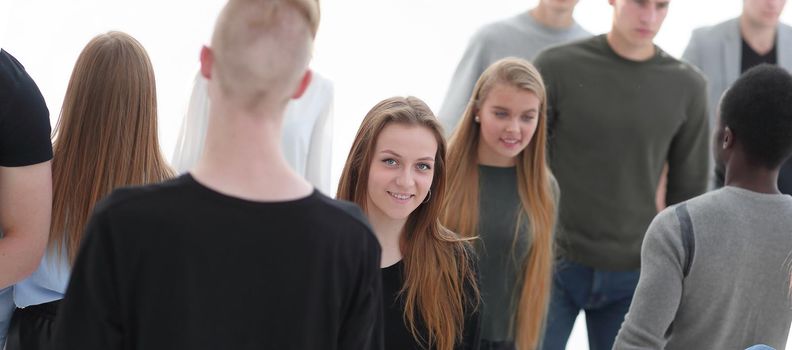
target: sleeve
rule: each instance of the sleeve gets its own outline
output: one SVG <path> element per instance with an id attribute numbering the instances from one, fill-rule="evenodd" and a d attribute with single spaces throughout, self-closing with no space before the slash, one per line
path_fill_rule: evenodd
<path id="1" fill-rule="evenodd" d="M 11 101 L 0 108 L 0 166 L 7 167 L 21 167 L 41 163 L 52 159 L 51 130 L 48 110 L 44 99 L 35 83 L 26 74 L 21 78 L 25 80 L 18 82 L 9 95 Z M 6 74 L 3 70 L 0 74 Z"/>
<path id="2" fill-rule="evenodd" d="M 322 192 L 328 195 L 332 195 L 330 182 L 332 153 L 333 125 L 333 107 L 334 93 L 332 85 L 329 81 L 322 81 L 323 88 L 317 97 L 318 111 L 319 115 L 312 130 L 308 154 L 306 164 L 306 179 Z"/>
<path id="3" fill-rule="evenodd" d="M 118 272 L 118 263 L 105 212 L 96 212 L 92 217 L 87 227 L 84 240 L 73 268 L 71 278 L 56 321 L 57 326 L 53 338 L 54 349 L 59 350 L 81 349 L 85 350 L 100 349 L 108 350 L 125 348 L 124 339 L 124 328 L 122 322 L 118 281 L 121 277 Z"/>
<path id="4" fill-rule="evenodd" d="M 11 318 L 15 309 L 15 306 L 13 298 L 13 286 L 0 289 L 0 349 L 4 349 L 4 345 L 6 340 L 8 329 L 10 324 Z"/>
<path id="5" fill-rule="evenodd" d="M 540 73 L 545 84 L 547 99 L 547 131 L 547 141 L 548 154 L 550 154 L 552 142 L 550 141 L 554 135 L 554 129 L 558 122 L 557 95 L 557 89 L 558 83 L 554 81 L 554 77 L 552 75 L 552 59 L 548 57 L 547 51 L 543 51 L 534 59 L 533 63 L 535 67 Z"/>
<path id="6" fill-rule="evenodd" d="M 653 220 L 647 232 L 642 246 L 640 278 L 629 310 L 614 343 L 613 350 L 652 349 L 663 349 L 666 342 L 665 336 L 675 317 L 682 297 L 683 271 L 685 256 L 681 238 L 680 226 L 673 207 L 666 209 Z"/>
<path id="7" fill-rule="evenodd" d="M 706 84 L 703 77 L 698 77 L 698 84 L 695 85 L 688 104 L 686 121 L 679 128 L 670 145 L 667 161 L 669 167 L 666 200 L 666 205 L 669 206 L 689 199 L 705 192 L 707 188 L 709 163 L 709 122 L 708 117 Z"/>
<path id="8" fill-rule="evenodd" d="M 346 316 L 341 326 L 339 334 L 339 350 L 384 350 L 384 311 L 382 291 L 382 283 L 380 269 L 380 249 L 379 244 L 371 232 L 367 232 L 370 236 L 368 240 L 366 259 L 362 261 L 360 281 Z"/>
<path id="9" fill-rule="evenodd" d="M 482 34 L 478 33 L 471 40 L 458 65 L 452 78 L 445 98 L 438 114 L 438 118 L 443 126 L 446 136 L 450 136 L 454 131 L 466 108 L 475 86 L 482 72 L 487 68 L 488 64 L 485 59 L 484 54 L 486 52 L 485 41 Z"/>
<path id="10" fill-rule="evenodd" d="M 202 152 L 207 131 L 209 106 L 207 81 L 197 72 L 194 82 L 193 89 L 188 106 L 183 120 L 172 160 L 172 166 L 179 173 L 184 173 L 190 170 L 197 162 Z"/>

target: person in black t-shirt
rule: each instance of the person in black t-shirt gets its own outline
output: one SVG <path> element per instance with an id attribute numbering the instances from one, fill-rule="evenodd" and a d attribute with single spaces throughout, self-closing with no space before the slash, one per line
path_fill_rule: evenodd
<path id="1" fill-rule="evenodd" d="M 744 0 L 742 12 L 740 16 L 718 24 L 694 30 L 683 55 L 683 59 L 697 66 L 708 79 L 708 94 L 711 129 L 716 129 L 716 107 L 723 93 L 744 72 L 753 67 L 762 63 L 775 64 L 788 70 L 792 69 L 792 27 L 779 21 L 786 1 Z M 780 170 L 778 181 L 779 188 L 783 194 L 792 194 L 792 160 L 787 160 Z M 711 185 L 716 188 L 723 186 L 724 178 L 723 168 L 715 167 Z"/>
<path id="2" fill-rule="evenodd" d="M 52 195 L 51 167 L 52 149 L 50 138 L 49 112 L 39 89 L 20 63 L 6 51 L 0 49 L 0 320 L 4 320 L 14 310 L 11 289 L 7 287 L 26 277 L 35 270 L 45 250 L 49 230 Z M 3 334 L 8 326 L 7 322 L 0 322 L 0 349 L 5 342 Z"/>
<path id="3" fill-rule="evenodd" d="M 351 149 L 339 183 L 337 198 L 355 202 L 363 208 L 372 224 L 383 251 L 382 259 L 383 299 L 385 306 L 385 335 L 386 349 L 400 350 L 423 349 L 451 350 L 456 349 L 478 349 L 480 328 L 478 307 L 480 303 L 474 257 L 469 243 L 441 225 L 439 219 L 445 193 L 445 143 L 440 126 L 428 106 L 422 101 L 413 97 L 395 97 L 379 102 L 364 118 Z"/>
<path id="4" fill-rule="evenodd" d="M 211 107 L 204 151 L 193 172 L 160 184 L 115 191 L 97 207 L 89 223 L 58 317 L 53 342 L 55 349 L 367 349 L 382 349 L 382 319 L 381 280 L 379 273 L 380 247 L 360 211 L 353 204 L 336 202 L 321 194 L 288 166 L 279 148 L 282 116 L 290 97 L 298 98 L 311 80 L 307 67 L 318 22 L 318 4 L 312 0 L 230 0 L 219 16 L 210 46 L 201 50 L 201 74 L 207 78 Z"/>

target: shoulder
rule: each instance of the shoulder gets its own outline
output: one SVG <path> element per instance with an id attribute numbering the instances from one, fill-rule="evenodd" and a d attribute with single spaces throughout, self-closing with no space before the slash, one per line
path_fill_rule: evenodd
<path id="1" fill-rule="evenodd" d="M 534 60 L 534 64 L 538 69 L 543 70 L 551 69 L 555 67 L 562 67 L 579 60 L 589 54 L 594 53 L 599 50 L 599 42 L 603 40 L 600 36 L 595 36 L 574 41 L 564 44 L 549 47 L 541 52 Z"/>
<path id="2" fill-rule="evenodd" d="M 328 214 L 347 224 L 357 226 L 365 229 L 371 231 L 371 227 L 366 217 L 359 206 L 351 202 L 343 200 L 333 199 L 319 192 L 315 194 L 317 204 L 323 209 L 327 210 Z"/>
<path id="3" fill-rule="evenodd" d="M 679 82 L 679 87 L 685 87 L 690 86 L 701 91 L 705 91 L 707 82 L 705 76 L 699 68 L 692 64 L 674 57 L 662 50 L 658 48 L 660 57 L 658 65 L 663 71 L 663 75 Z"/>
<path id="4" fill-rule="evenodd" d="M 316 190 L 312 196 L 312 202 L 310 212 L 305 212 L 306 220 L 316 220 L 316 224 L 321 225 L 324 229 L 323 235 L 327 240 L 339 242 L 345 242 L 344 244 L 354 245 L 358 246 L 367 251 L 379 251 L 379 243 L 365 215 L 357 205 L 351 202 L 333 199 Z"/>
<path id="5" fill-rule="evenodd" d="M 519 16 L 503 19 L 488 23 L 480 27 L 476 32 L 473 37 L 480 40 L 489 40 L 501 38 L 506 35 L 514 31 L 515 25 L 519 23 Z"/>
<path id="6" fill-rule="evenodd" d="M 739 28 L 739 22 L 738 18 L 734 18 L 714 25 L 700 27 L 693 30 L 692 37 L 697 38 L 703 38 L 714 35 L 719 36 L 726 34 L 735 29 Z M 712 39 L 711 37 L 708 39 Z"/>
<path id="7" fill-rule="evenodd" d="M 789 25 L 785 23 L 779 23 L 779 29 L 784 31 L 791 32 L 792 32 L 792 26 Z"/>
<path id="8" fill-rule="evenodd" d="M 168 197 L 172 197 L 185 186 L 185 177 L 182 176 L 159 183 L 140 186 L 132 186 L 122 187 L 115 190 L 109 195 L 98 203 L 95 210 L 95 215 L 105 215 L 119 213 L 135 213 L 155 211 L 160 209 L 161 200 Z"/>

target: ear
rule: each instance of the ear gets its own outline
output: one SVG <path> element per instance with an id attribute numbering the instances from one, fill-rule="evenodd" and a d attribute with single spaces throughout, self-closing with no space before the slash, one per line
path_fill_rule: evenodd
<path id="1" fill-rule="evenodd" d="M 725 150 L 731 149 L 734 145 L 734 135 L 730 128 L 726 126 L 723 132 L 723 139 L 722 137 L 723 143 L 722 148 Z"/>
<path id="2" fill-rule="evenodd" d="M 211 73 L 214 62 L 213 52 L 210 48 L 206 46 L 202 46 L 200 53 L 200 60 L 201 66 L 200 71 L 202 76 L 208 80 L 212 79 L 211 78 Z"/>
<path id="3" fill-rule="evenodd" d="M 294 99 L 299 99 L 305 92 L 310 84 L 312 77 L 312 71 L 309 69 L 307 69 L 304 74 L 297 89 L 293 94 L 291 98 Z"/>

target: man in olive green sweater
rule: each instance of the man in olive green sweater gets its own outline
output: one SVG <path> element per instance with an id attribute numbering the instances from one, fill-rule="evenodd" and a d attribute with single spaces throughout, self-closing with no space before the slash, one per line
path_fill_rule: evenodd
<path id="1" fill-rule="evenodd" d="M 550 164 L 561 189 L 557 241 L 559 259 L 556 265 L 543 349 L 563 349 L 576 317 L 581 309 L 586 311 L 591 349 L 610 349 L 629 306 L 638 280 L 641 243 L 649 223 L 656 214 L 655 194 L 664 164 L 669 164 L 666 204 L 676 203 L 703 193 L 707 185 L 708 153 L 708 119 L 705 80 L 692 66 L 675 59 L 652 43 L 668 10 L 669 0 L 608 0 L 615 10 L 610 33 L 547 50 L 534 60 L 545 80 L 548 91 Z"/>

